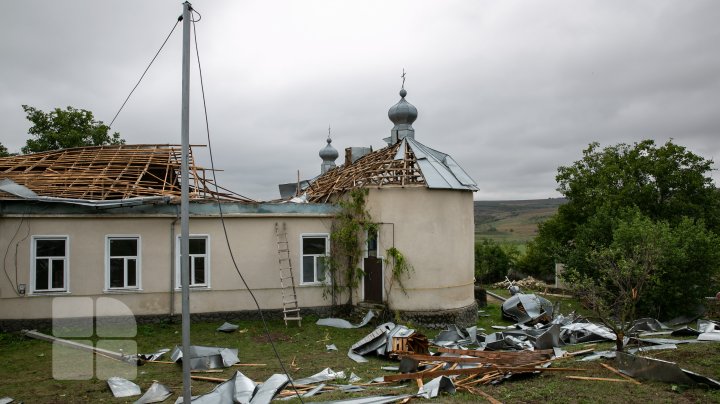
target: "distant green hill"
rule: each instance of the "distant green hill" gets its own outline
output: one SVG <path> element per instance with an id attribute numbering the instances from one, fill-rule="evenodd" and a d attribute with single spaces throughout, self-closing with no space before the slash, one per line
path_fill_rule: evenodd
<path id="1" fill-rule="evenodd" d="M 475 231 L 476 239 L 487 238 L 497 241 L 523 244 L 531 240 L 536 236 L 538 224 L 546 220 L 557 212 L 558 207 L 566 202 L 566 198 L 548 198 L 550 199 L 498 201 L 474 201 Z"/>

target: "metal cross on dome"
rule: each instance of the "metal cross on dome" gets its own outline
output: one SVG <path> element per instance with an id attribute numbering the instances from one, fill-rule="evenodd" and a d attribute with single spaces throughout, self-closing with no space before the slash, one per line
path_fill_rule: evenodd
<path id="1" fill-rule="evenodd" d="M 403 67 L 403 72 L 401 76 L 402 80 L 402 85 L 401 89 L 404 89 L 404 86 L 406 75 L 405 69 Z"/>

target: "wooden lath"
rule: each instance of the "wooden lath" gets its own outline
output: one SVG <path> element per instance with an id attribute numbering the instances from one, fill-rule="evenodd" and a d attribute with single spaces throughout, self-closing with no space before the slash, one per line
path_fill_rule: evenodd
<path id="1" fill-rule="evenodd" d="M 327 202 L 333 197 L 354 188 L 366 186 L 375 186 L 398 185 L 402 186 L 419 185 L 426 185 L 425 180 L 417 164 L 415 156 L 410 147 L 404 142 L 399 142 L 394 145 L 378 150 L 362 157 L 353 163 L 332 169 L 313 182 L 307 190 L 307 194 L 309 202 Z M 404 147 L 402 159 L 395 159 L 400 147 Z"/>
<path id="2" fill-rule="evenodd" d="M 180 197 L 181 148 L 177 145 L 144 144 L 139 145 L 101 146 L 76 148 L 0 158 L 0 179 L 7 178 L 34 191 L 37 195 L 55 197 L 91 200 L 114 200 L 148 196 L 163 196 Z M 212 182 L 206 179 L 206 169 L 195 165 L 191 146 L 189 157 L 189 171 L 190 199 L 213 199 L 217 197 L 226 200 L 253 202 L 252 200 L 230 192 L 220 192 L 216 194 L 209 186 Z"/>

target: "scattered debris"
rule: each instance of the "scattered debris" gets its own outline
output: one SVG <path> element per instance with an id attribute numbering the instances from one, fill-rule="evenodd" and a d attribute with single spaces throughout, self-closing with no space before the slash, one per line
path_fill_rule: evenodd
<path id="1" fill-rule="evenodd" d="M 565 376 L 565 378 L 573 380 L 581 380 L 598 381 L 619 382 L 626 383 L 630 383 L 630 381 L 629 380 L 621 379 L 607 378 L 599 377 L 593 377 L 573 376 Z"/>
<path id="2" fill-rule="evenodd" d="M 172 391 L 162 384 L 155 381 L 148 389 L 134 404 L 143 404 L 158 403 L 164 401 L 172 395 Z"/>
<path id="3" fill-rule="evenodd" d="M 322 382 L 339 379 L 345 379 L 346 377 L 344 371 L 336 372 L 329 368 L 325 368 L 325 369 L 319 372 L 314 375 L 301 379 L 293 380 L 293 384 L 298 385 L 305 385 L 309 384 Z"/>
<path id="4" fill-rule="evenodd" d="M 395 325 L 392 321 L 379 326 L 372 332 L 352 346 L 348 352 L 348 356 L 356 362 L 366 362 L 367 360 L 361 356 L 374 352 L 380 356 L 384 356 L 395 357 L 399 354 L 406 353 L 427 353 L 429 344 L 427 337 L 417 332 L 402 325 Z"/>
<path id="5" fill-rule="evenodd" d="M 453 381 L 449 378 L 445 376 L 440 376 L 433 379 L 429 382 L 422 385 L 419 389 L 417 396 L 422 397 L 428 399 L 437 397 L 440 392 L 446 392 L 444 393 L 454 394 L 456 390 Z"/>
<path id="6" fill-rule="evenodd" d="M 140 387 L 136 384 L 126 379 L 119 377 L 111 377 L 107 379 L 107 383 L 109 387 L 113 394 L 113 396 L 117 398 L 134 396 L 136 395 L 140 395 L 141 393 Z"/>
<path id="7" fill-rule="evenodd" d="M 170 351 L 170 349 L 166 348 L 162 348 L 164 349 L 159 349 L 157 352 L 148 354 L 138 354 L 138 358 L 145 361 L 156 361 L 166 353 Z"/>
<path id="8" fill-rule="evenodd" d="M 239 329 L 239 325 L 236 325 L 226 322 L 216 329 L 216 331 L 220 332 L 231 333 Z"/>
<path id="9" fill-rule="evenodd" d="M 531 325 L 539 323 L 546 324 L 550 322 L 553 318 L 553 306 L 550 301 L 534 294 L 526 294 L 521 292 L 518 286 L 510 282 L 508 289 L 513 295 L 502 303 L 502 317 L 520 324 Z"/>
<path id="10" fill-rule="evenodd" d="M 192 403 L 201 404 L 223 404 L 244 403 L 261 404 L 270 403 L 275 396 L 286 386 L 289 380 L 286 375 L 278 374 L 274 374 L 262 384 L 258 384 L 238 371 L 233 377 L 227 380 L 208 378 L 202 378 L 192 377 L 197 380 L 218 381 L 223 381 L 210 392 L 206 394 L 192 398 Z M 176 404 L 184 402 L 181 396 L 176 402 Z"/>
<path id="11" fill-rule="evenodd" d="M 644 380 L 648 380 L 691 385 L 703 384 L 713 388 L 720 388 L 720 382 L 715 380 L 681 368 L 672 362 L 656 359 L 638 356 L 621 352 L 616 352 L 616 361 L 620 371 L 634 378 Z"/>
<path id="12" fill-rule="evenodd" d="M 319 319 L 316 323 L 316 325 L 327 326 L 338 328 L 348 329 L 353 328 L 360 328 L 368 324 L 375 314 L 371 309 L 364 317 L 362 321 L 358 325 L 353 325 L 348 321 L 343 319 L 335 318 L 329 318 Z"/>
<path id="13" fill-rule="evenodd" d="M 511 281 L 507 278 L 503 281 L 498 282 L 492 285 L 493 288 L 498 288 L 507 289 L 514 285 L 523 288 L 533 290 L 544 290 L 552 287 L 546 283 L 536 279 L 531 276 L 525 278 L 517 281 Z"/>
<path id="14" fill-rule="evenodd" d="M 233 366 L 239 362 L 237 349 L 221 348 L 217 347 L 195 346 L 190 346 L 190 351 L 187 357 L 189 357 L 191 370 L 202 370 L 222 368 Z M 184 357 L 181 346 L 176 346 L 171 353 L 171 360 L 176 363 Z"/>
<path id="15" fill-rule="evenodd" d="M 336 351 L 338 350 L 335 344 L 328 344 L 330 345 L 326 345 L 326 350 L 329 351 Z"/>
<path id="16" fill-rule="evenodd" d="M 716 322 L 709 320 L 698 320 L 698 330 L 700 333 L 697 338 L 700 341 L 716 341 L 720 342 L 720 325 Z"/>
<path id="17" fill-rule="evenodd" d="M 13 398 L 9 397 L 4 397 L 0 398 L 0 404 L 9 404 L 13 402 L 14 400 Z"/>

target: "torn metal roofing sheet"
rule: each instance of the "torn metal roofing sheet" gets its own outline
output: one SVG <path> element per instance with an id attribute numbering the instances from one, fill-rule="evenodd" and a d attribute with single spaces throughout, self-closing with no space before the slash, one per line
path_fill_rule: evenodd
<path id="1" fill-rule="evenodd" d="M 672 362 L 657 359 L 638 356 L 621 352 L 617 352 L 616 356 L 617 366 L 620 371 L 632 377 L 643 380 L 651 380 L 672 383 L 677 383 L 691 385 L 699 383 L 705 384 L 712 388 L 720 388 L 720 382 L 681 368 L 676 364 Z"/>
<path id="2" fill-rule="evenodd" d="M 338 328 L 350 329 L 351 328 L 360 328 L 368 324 L 370 320 L 374 317 L 374 313 L 371 309 L 364 317 L 360 323 L 356 325 L 351 324 L 349 321 L 343 319 L 335 318 L 327 318 L 319 319 L 316 323 L 316 325 L 327 326 Z"/>
<path id="3" fill-rule="evenodd" d="M 147 390 L 134 404 L 146 404 L 162 402 L 168 398 L 172 395 L 172 391 L 162 384 L 154 382 Z"/>
<path id="4" fill-rule="evenodd" d="M 141 394 L 140 387 L 136 384 L 126 379 L 119 377 L 111 377 L 107 379 L 107 383 L 109 387 L 112 392 L 114 397 L 119 398 L 124 397 L 128 397 Z"/>
<path id="5" fill-rule="evenodd" d="M 406 138 L 402 141 L 407 142 L 407 146 L 411 148 L 419 165 L 426 182 L 428 188 L 473 190 L 474 191 L 478 190 L 477 185 L 473 179 L 467 174 L 451 156 L 428 147 L 424 145 L 412 138 Z"/>
<path id="6" fill-rule="evenodd" d="M 229 367 L 239 362 L 237 349 L 201 346 L 190 346 L 190 353 L 186 356 L 190 359 L 191 370 L 203 370 Z M 171 359 L 174 363 L 182 359 L 184 360 L 184 355 L 180 346 L 176 346 L 171 353 Z"/>

